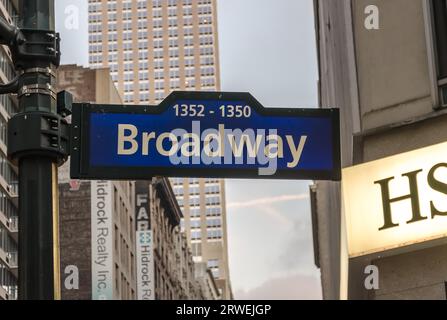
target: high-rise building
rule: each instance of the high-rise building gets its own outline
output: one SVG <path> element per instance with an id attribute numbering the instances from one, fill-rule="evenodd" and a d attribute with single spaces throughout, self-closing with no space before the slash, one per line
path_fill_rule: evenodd
<path id="1" fill-rule="evenodd" d="M 217 286 L 223 299 L 233 299 L 229 275 L 228 256 L 226 214 L 224 181 L 220 179 L 174 178 L 170 180 L 179 205 L 183 212 L 182 229 L 187 235 L 195 262 L 199 264 L 204 262 L 212 273 L 216 281 Z"/>
<path id="2" fill-rule="evenodd" d="M 173 90 L 201 90 L 216 91 L 220 90 L 220 77 L 218 47 L 217 14 L 217 4 L 215 0 L 89 0 L 89 61 L 91 67 L 109 67 L 119 92 L 123 95 L 126 104 L 157 104 Z M 182 179 L 177 181 L 174 188 L 184 213 L 183 225 L 197 262 L 205 262 L 213 271 L 223 299 L 232 299 L 228 263 L 224 181 L 212 179 Z"/>
<path id="3" fill-rule="evenodd" d="M 126 103 L 139 104 L 157 104 L 173 90 L 216 90 L 220 89 L 216 0 L 89 0 L 89 59 L 90 67 L 109 67 L 113 78 Z"/>
<path id="4" fill-rule="evenodd" d="M 18 267 L 17 254 L 18 248 L 17 244 L 18 238 L 18 181 L 17 168 L 11 165 L 7 160 L 7 122 L 11 116 L 17 113 L 17 100 L 13 96 L 7 95 L 0 95 L 0 300 L 12 300 L 17 299 L 17 285 Z M 0 83 L 7 83 L 15 77 L 15 73 L 9 49 L 4 46 L 0 46 Z M 18 15 L 17 11 L 16 2 L 8 0 L 0 1 L 0 16 L 10 23 L 14 23 Z"/>

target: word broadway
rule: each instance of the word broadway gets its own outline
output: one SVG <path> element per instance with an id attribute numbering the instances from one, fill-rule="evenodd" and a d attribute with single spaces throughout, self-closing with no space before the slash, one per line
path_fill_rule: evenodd
<path id="1" fill-rule="evenodd" d="M 143 156 L 159 156 L 168 157 L 171 163 L 175 165 L 182 164 L 203 164 L 207 165 L 214 164 L 248 164 L 265 166 L 259 169 L 259 175 L 273 175 L 277 169 L 277 163 L 279 159 L 285 159 L 287 168 L 291 169 L 298 166 L 308 137 L 304 135 L 296 137 L 289 135 L 280 136 L 277 129 L 244 129 L 227 129 L 224 124 L 219 124 L 217 129 L 207 129 L 202 132 L 200 128 L 200 121 L 192 121 L 192 131 L 188 132 L 184 129 L 175 129 L 169 132 L 141 131 L 135 126 L 131 124 L 118 124 L 117 152 L 118 156 L 132 156 L 138 153 Z"/>

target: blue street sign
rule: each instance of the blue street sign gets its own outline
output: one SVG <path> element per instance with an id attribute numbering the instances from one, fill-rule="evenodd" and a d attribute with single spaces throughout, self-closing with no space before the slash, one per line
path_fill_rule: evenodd
<path id="1" fill-rule="evenodd" d="M 71 148 L 71 178 L 106 179 L 147 179 L 153 176 L 245 178 L 261 178 L 340 180 L 339 121 L 339 109 L 265 108 L 248 93 L 198 92 L 174 92 L 158 106 L 132 106 L 77 104 L 73 105 Z"/>

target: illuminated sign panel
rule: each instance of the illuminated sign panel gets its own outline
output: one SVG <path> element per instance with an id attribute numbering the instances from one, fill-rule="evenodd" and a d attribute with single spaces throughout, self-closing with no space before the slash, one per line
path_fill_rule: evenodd
<path id="1" fill-rule="evenodd" d="M 342 170 L 342 195 L 349 251 L 351 257 L 360 256 L 415 244 L 431 240 L 439 239 L 447 236 L 447 142 L 348 168 Z"/>

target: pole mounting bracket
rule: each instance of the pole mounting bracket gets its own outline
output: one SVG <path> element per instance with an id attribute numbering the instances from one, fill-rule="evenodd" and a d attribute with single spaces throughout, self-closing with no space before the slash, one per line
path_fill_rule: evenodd
<path id="1" fill-rule="evenodd" d="M 49 84 L 32 84 L 30 85 L 26 85 L 22 86 L 19 90 L 18 95 L 20 97 L 24 95 L 27 96 L 33 94 L 43 94 L 51 96 L 52 98 L 56 100 L 57 98 L 56 93 L 52 86 Z"/>
<path id="2" fill-rule="evenodd" d="M 21 68 L 26 70 L 30 65 L 35 65 L 35 61 L 40 61 L 54 64 L 55 66 L 59 66 L 61 54 L 60 49 L 60 35 L 54 31 L 44 30 L 24 29 L 20 29 L 20 33 L 16 38 L 13 45 L 10 46 L 13 61 L 16 68 Z"/>
<path id="3" fill-rule="evenodd" d="M 66 161 L 68 157 L 69 147 L 69 126 L 66 120 L 61 117 L 60 115 L 46 112 L 32 112 L 30 113 L 20 113 L 11 118 L 8 123 L 8 157 L 13 163 L 17 163 L 20 158 L 24 156 L 36 155 L 45 156 L 56 159 L 60 165 Z"/>

